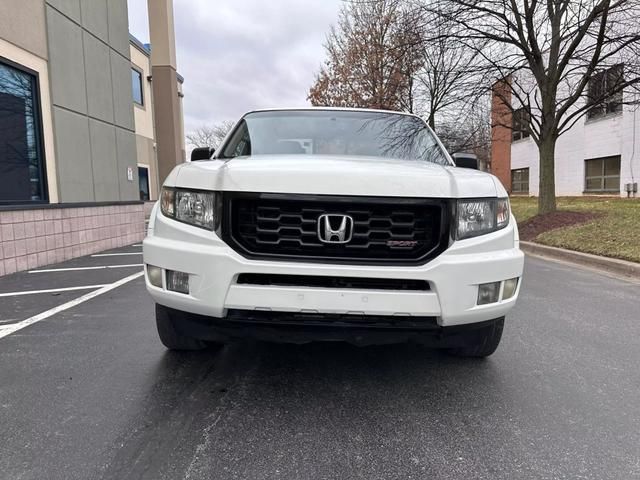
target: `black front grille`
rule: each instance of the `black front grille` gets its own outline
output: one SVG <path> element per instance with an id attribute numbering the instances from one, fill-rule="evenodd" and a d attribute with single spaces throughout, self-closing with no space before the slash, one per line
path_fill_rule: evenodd
<path id="1" fill-rule="evenodd" d="M 376 264 L 421 264 L 441 253 L 448 245 L 449 208 L 446 200 L 434 199 L 308 195 L 265 194 L 254 193 L 224 193 L 225 211 L 223 229 L 223 237 L 236 251 L 250 258 Z M 324 214 L 347 215 L 353 219 L 353 236 L 346 244 L 323 243 L 318 236 L 318 218 Z"/>

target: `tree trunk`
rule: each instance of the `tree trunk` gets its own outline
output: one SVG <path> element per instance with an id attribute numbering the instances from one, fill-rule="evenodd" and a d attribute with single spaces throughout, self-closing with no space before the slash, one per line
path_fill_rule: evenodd
<path id="1" fill-rule="evenodd" d="M 543 214 L 556 211 L 555 180 L 555 155 L 556 137 L 552 133 L 541 137 L 538 145 L 539 153 L 539 186 L 538 213 Z"/>
<path id="2" fill-rule="evenodd" d="M 427 122 L 430 128 L 435 131 L 435 114 L 434 112 L 430 112 L 428 117 Z"/>

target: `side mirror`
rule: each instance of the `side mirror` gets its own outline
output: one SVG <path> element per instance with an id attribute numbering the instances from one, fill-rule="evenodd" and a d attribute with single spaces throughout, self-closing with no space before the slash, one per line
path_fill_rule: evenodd
<path id="1" fill-rule="evenodd" d="M 479 170 L 479 165 L 478 160 L 475 154 L 471 153 L 456 153 L 452 155 L 452 156 L 457 167 L 474 169 Z"/>
<path id="2" fill-rule="evenodd" d="M 209 160 L 215 151 L 215 149 L 210 147 L 199 147 L 193 149 L 191 153 L 191 161 Z"/>

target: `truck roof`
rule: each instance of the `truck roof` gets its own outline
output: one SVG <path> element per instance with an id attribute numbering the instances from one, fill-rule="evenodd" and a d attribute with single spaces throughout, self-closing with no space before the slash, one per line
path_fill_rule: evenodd
<path id="1" fill-rule="evenodd" d="M 345 107 L 322 107 L 309 106 L 305 107 L 294 107 L 286 108 L 282 107 L 272 108 L 256 109 L 245 113 L 245 115 L 251 113 L 275 111 L 311 111 L 315 110 L 336 111 L 366 112 L 390 113 L 408 116 L 419 117 L 412 113 L 391 110 L 363 108 Z"/>

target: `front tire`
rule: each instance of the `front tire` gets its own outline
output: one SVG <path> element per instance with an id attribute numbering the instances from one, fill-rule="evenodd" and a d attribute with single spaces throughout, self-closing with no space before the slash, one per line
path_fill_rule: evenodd
<path id="1" fill-rule="evenodd" d="M 468 334 L 468 344 L 462 347 L 458 347 L 448 350 L 453 355 L 463 357 L 471 357 L 482 358 L 487 357 L 495 352 L 501 340 L 504 324 L 504 317 L 494 320 L 490 325 L 484 327 L 479 331 L 473 331 Z"/>
<path id="2" fill-rule="evenodd" d="M 161 305 L 156 304 L 156 322 L 158 334 L 163 345 L 171 350 L 186 351 L 202 350 L 207 347 L 207 343 L 202 340 L 187 336 L 179 332 L 174 326 L 188 314 L 184 312 L 177 311 Z"/>

